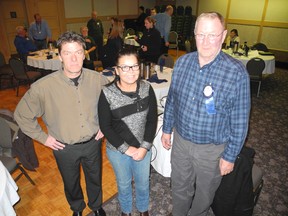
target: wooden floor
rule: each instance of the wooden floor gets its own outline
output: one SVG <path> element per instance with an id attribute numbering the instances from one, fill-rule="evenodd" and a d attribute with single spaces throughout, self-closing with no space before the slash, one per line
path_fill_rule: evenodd
<path id="1" fill-rule="evenodd" d="M 39 161 L 40 165 L 36 172 L 27 171 L 32 179 L 35 181 L 36 185 L 34 187 L 23 175 L 17 182 L 19 189 L 18 193 L 21 199 L 14 207 L 18 216 L 48 216 L 46 215 L 56 216 L 71 215 L 71 211 L 64 195 L 62 179 L 57 168 L 55 160 L 51 149 L 46 147 L 43 145 L 35 142 L 35 148 Z M 105 142 L 102 149 L 103 154 L 103 174 L 102 178 L 103 194 L 103 202 L 107 200 L 117 193 L 117 189 L 115 177 L 113 170 L 107 158 L 105 151 Z M 19 101 L 28 89 L 28 86 L 21 86 L 19 92 L 19 96 L 16 98 L 16 91 L 12 89 L 0 90 L 0 109 L 7 109 L 11 111 L 14 111 Z M 87 203 L 87 198 L 85 188 L 85 180 L 82 170 L 81 173 L 81 183 L 85 197 Z M 90 210 L 87 206 L 83 213 L 84 215 L 89 214 Z M 168 53 L 170 54 L 176 59 L 176 52 L 173 51 Z M 19 173 L 15 172 L 12 176 L 14 177 Z M 179 56 L 185 53 L 180 51 Z M 40 119 L 41 126 L 43 124 Z"/>

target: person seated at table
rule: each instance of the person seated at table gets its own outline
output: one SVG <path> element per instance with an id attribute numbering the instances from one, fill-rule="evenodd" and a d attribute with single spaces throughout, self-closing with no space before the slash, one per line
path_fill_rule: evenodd
<path id="1" fill-rule="evenodd" d="M 21 60 L 25 63 L 27 62 L 27 56 L 32 52 L 37 50 L 37 48 L 33 42 L 32 39 L 31 41 L 27 35 L 27 31 L 24 26 L 17 26 L 16 29 L 16 35 L 14 40 L 14 44 L 19 55 Z"/>
<path id="2" fill-rule="evenodd" d="M 139 79 L 140 75 L 139 59 L 136 50 L 126 48 L 120 51 L 117 59 L 116 74 L 114 81 L 104 87 L 100 95 L 98 106 L 99 122 L 101 130 L 107 139 L 106 146 L 106 152 L 116 175 L 118 191 L 118 198 L 123 216 L 131 216 L 133 204 L 133 195 L 132 191 L 133 187 L 132 181 L 135 182 L 136 205 L 135 205 L 141 216 L 149 216 L 149 179 L 150 173 L 151 149 L 157 126 L 157 104 L 155 94 L 151 85 L 147 82 Z"/>
<path id="3" fill-rule="evenodd" d="M 240 43 L 240 38 L 238 34 L 238 30 L 237 29 L 233 29 L 230 31 L 230 35 L 227 37 L 226 42 L 226 48 L 232 48 L 233 50 L 235 42 L 237 42 L 239 47 Z"/>
<path id="4" fill-rule="evenodd" d="M 94 61 L 96 61 L 96 55 L 95 51 L 96 49 L 96 45 L 94 39 L 90 36 L 88 34 L 88 27 L 84 26 L 83 25 L 80 29 L 81 36 L 84 38 L 86 46 L 85 55 L 85 59 L 83 63 L 83 67 L 93 70 L 94 70 Z"/>
<path id="5" fill-rule="evenodd" d="M 103 68 L 112 67 L 116 65 L 116 62 L 119 51 L 123 48 L 123 22 L 120 20 L 118 20 L 118 21 L 114 23 L 106 44 L 103 48 L 100 55 L 100 59 L 102 62 Z"/>
<path id="6" fill-rule="evenodd" d="M 140 58 L 145 60 L 146 61 L 152 62 L 157 64 L 159 56 L 160 56 L 161 52 L 161 36 L 159 31 L 155 28 L 154 27 L 155 21 L 156 20 L 149 16 L 144 21 L 146 29 L 143 33 L 143 35 L 140 40 L 138 37 L 135 37 L 136 41 L 141 45 L 140 53 L 139 51 Z"/>

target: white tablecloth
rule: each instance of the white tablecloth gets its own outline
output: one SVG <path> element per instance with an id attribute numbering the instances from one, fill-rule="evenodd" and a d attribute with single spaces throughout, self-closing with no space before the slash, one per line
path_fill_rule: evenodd
<path id="1" fill-rule="evenodd" d="M 133 37 L 135 36 L 130 35 L 132 36 L 126 36 L 128 37 L 124 38 L 124 44 L 135 46 L 139 47 L 140 45 Z"/>
<path id="2" fill-rule="evenodd" d="M 28 65 L 33 67 L 42 69 L 55 71 L 60 69 L 62 66 L 62 64 L 58 56 L 54 54 L 52 59 L 47 59 L 47 50 L 44 50 L 43 52 L 43 56 L 41 56 L 38 54 L 42 51 L 37 51 L 34 56 L 28 56 L 27 61 L 27 63 Z M 56 51 L 55 49 L 55 53 L 58 53 L 57 49 Z"/>
<path id="3" fill-rule="evenodd" d="M 13 206 L 20 199 L 17 192 L 18 188 L 16 184 L 12 178 L 10 174 L 0 160 L 0 215 L 3 216 L 13 216 L 17 214 L 15 212 Z"/>
<path id="4" fill-rule="evenodd" d="M 171 165 L 170 161 L 171 157 L 171 150 L 173 149 L 168 150 L 163 147 L 161 141 L 162 132 L 163 118 L 163 114 L 158 117 L 157 133 L 155 138 L 153 142 L 152 153 L 152 159 L 151 164 L 156 171 L 160 174 L 165 177 L 170 177 L 171 173 Z M 173 135 L 172 133 L 172 137 L 173 139 Z"/>
<path id="5" fill-rule="evenodd" d="M 230 55 L 236 59 L 237 59 L 243 63 L 246 67 L 247 62 L 251 59 L 255 57 L 258 57 L 264 60 L 265 64 L 265 67 L 262 73 L 263 74 L 273 74 L 275 71 L 275 57 L 273 56 L 267 56 L 258 54 L 258 52 L 257 50 L 249 52 L 247 57 L 243 55 L 242 56 L 231 54 L 230 54 L 228 50 L 222 50 L 226 53 Z"/>

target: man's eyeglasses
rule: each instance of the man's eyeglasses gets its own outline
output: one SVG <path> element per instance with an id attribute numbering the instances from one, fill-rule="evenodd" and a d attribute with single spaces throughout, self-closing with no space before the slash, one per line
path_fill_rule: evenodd
<path id="1" fill-rule="evenodd" d="M 195 36 L 197 39 L 204 40 L 205 36 L 206 37 L 211 41 L 215 40 L 215 39 L 224 33 L 224 31 L 222 32 L 221 33 L 217 35 L 218 34 L 195 34 Z"/>
<path id="2" fill-rule="evenodd" d="M 117 68 L 122 68 L 120 69 L 124 72 L 128 72 L 131 68 L 133 72 L 134 71 L 135 71 L 139 70 L 140 66 L 139 64 L 136 64 L 131 66 L 125 65 L 121 66 L 117 66 Z"/>

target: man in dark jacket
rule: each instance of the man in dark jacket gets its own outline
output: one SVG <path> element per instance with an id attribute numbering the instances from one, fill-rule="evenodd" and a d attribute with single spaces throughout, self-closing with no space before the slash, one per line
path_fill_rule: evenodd
<path id="1" fill-rule="evenodd" d="M 88 22 L 87 24 L 88 30 L 88 35 L 92 37 L 94 40 L 96 44 L 96 55 L 98 56 L 102 49 L 103 45 L 103 34 L 104 32 L 102 23 L 100 19 L 97 19 L 97 13 L 96 11 L 92 11 L 91 18 Z"/>

